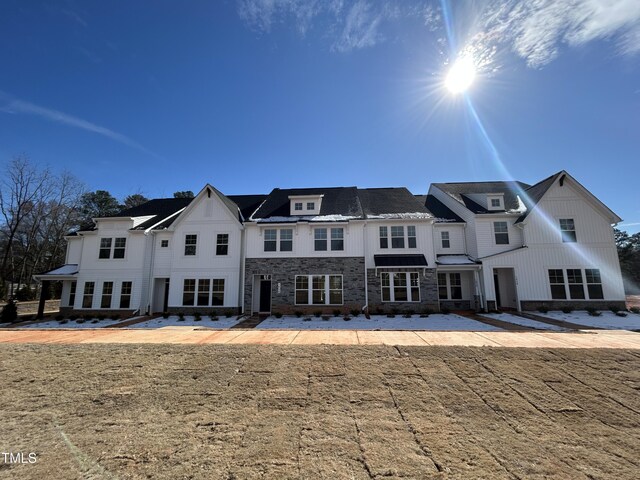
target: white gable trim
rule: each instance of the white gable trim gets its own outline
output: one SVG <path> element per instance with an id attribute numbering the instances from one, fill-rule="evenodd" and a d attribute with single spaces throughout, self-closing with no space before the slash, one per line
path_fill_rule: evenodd
<path id="1" fill-rule="evenodd" d="M 221 193 L 211 185 L 207 183 L 203 189 L 199 192 L 189 204 L 189 205 L 182 210 L 174 222 L 168 227 L 167 231 L 174 231 L 179 223 L 188 216 L 190 212 L 194 209 L 196 204 L 206 195 L 214 194 L 229 217 L 238 224 L 241 229 L 245 228 L 239 218 L 241 216 L 240 209 L 237 207 L 237 216 L 233 215 L 232 213 L 221 197 Z"/>

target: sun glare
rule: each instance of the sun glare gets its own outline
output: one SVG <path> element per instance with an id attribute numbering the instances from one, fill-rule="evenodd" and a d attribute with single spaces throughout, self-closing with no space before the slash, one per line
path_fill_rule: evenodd
<path id="1" fill-rule="evenodd" d="M 469 57 L 456 60 L 446 76 L 445 85 L 450 92 L 454 94 L 464 93 L 472 84 L 476 73 L 473 61 Z"/>

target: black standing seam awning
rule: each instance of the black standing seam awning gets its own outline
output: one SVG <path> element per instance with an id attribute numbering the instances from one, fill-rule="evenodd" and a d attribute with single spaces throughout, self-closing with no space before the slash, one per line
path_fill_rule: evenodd
<path id="1" fill-rule="evenodd" d="M 374 255 L 375 268 L 385 267 L 383 268 L 396 267 L 407 268 L 411 267 L 418 268 L 424 268 L 428 266 L 425 256 L 421 254 L 387 254 L 383 255 Z"/>

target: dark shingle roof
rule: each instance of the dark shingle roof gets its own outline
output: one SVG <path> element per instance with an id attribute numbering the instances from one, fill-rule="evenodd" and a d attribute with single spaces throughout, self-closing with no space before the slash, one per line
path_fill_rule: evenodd
<path id="1" fill-rule="evenodd" d="M 261 194 L 255 195 L 228 195 L 227 197 L 232 201 L 240 208 L 242 215 L 244 219 L 248 219 L 264 201 L 267 197 L 267 195 Z"/>
<path id="2" fill-rule="evenodd" d="M 495 210 L 490 210 L 480 205 L 467 195 L 482 194 L 500 193 L 504 194 L 505 211 L 514 211 L 518 210 L 519 206 L 516 196 L 519 196 L 528 208 L 526 190 L 531 186 L 525 183 L 517 181 L 494 181 L 492 182 L 473 182 L 451 183 L 435 183 L 433 185 L 441 190 L 463 205 L 472 212 L 478 214 L 495 213 Z"/>
<path id="3" fill-rule="evenodd" d="M 431 216 L 429 210 L 408 190 L 402 186 L 398 188 L 380 188 L 358 189 L 358 193 L 364 214 L 369 218 L 382 215 L 418 214 L 426 219 Z"/>
<path id="4" fill-rule="evenodd" d="M 559 172 L 535 184 L 527 189 L 526 194 L 527 198 L 524 200 L 528 210 L 520 216 L 515 223 L 522 222 L 530 212 L 533 207 L 538 203 L 549 188 L 553 185 L 555 181 L 563 172 Z"/>
<path id="5" fill-rule="evenodd" d="M 464 220 L 451 210 L 433 195 L 416 195 L 416 197 L 431 213 L 435 217 L 436 223 L 464 223 Z"/>
<path id="6" fill-rule="evenodd" d="M 187 206 L 194 199 L 190 198 L 160 198 L 151 200 L 150 200 L 138 206 L 123 210 L 116 215 L 118 217 L 136 217 L 154 215 L 161 217 L 166 217 Z"/>
<path id="7" fill-rule="evenodd" d="M 362 210 L 358 196 L 358 192 L 356 187 L 332 187 L 330 188 L 275 189 L 267 196 L 265 202 L 252 214 L 252 219 L 256 220 L 265 219 L 272 217 L 288 217 L 293 221 L 299 217 L 290 215 L 290 203 L 289 196 L 304 195 L 323 195 L 319 216 L 337 215 L 360 218 L 362 217 Z"/>

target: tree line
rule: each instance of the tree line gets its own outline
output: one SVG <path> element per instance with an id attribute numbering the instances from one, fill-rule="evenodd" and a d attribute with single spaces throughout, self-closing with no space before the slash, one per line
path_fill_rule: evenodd
<path id="1" fill-rule="evenodd" d="M 0 300 L 12 297 L 22 301 L 36 297 L 32 276 L 52 269 L 64 264 L 66 252 L 64 236 L 81 229 L 90 228 L 94 225 L 93 218 L 113 216 L 124 210 L 144 203 L 149 200 L 140 193 L 131 194 L 120 201 L 106 190 L 88 191 L 84 183 L 69 172 L 57 173 L 46 167 L 38 166 L 25 155 L 18 155 L 3 165 L 0 180 Z M 193 192 L 189 191 L 175 192 L 174 197 L 193 197 Z"/>

